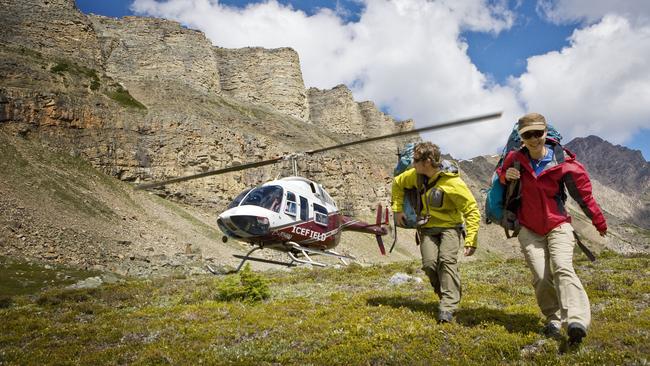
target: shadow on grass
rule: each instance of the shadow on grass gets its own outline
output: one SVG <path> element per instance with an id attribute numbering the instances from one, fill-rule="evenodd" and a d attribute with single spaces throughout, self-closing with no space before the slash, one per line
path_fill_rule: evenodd
<path id="1" fill-rule="evenodd" d="M 514 314 L 505 312 L 497 309 L 482 307 L 477 308 L 463 309 L 457 310 L 454 314 L 456 323 L 468 327 L 474 327 L 484 323 L 491 323 L 501 325 L 510 333 L 517 333 L 526 334 L 530 332 L 534 333 L 539 331 L 541 326 L 540 317 L 530 314 Z M 371 306 L 388 306 L 396 308 L 400 308 L 405 307 L 414 311 L 423 313 L 435 320 L 436 320 L 439 307 L 439 302 L 422 302 L 424 301 L 398 296 L 390 297 L 376 297 L 368 299 L 367 303 Z"/>
<path id="2" fill-rule="evenodd" d="M 463 309 L 457 311 L 455 315 L 458 323 L 468 327 L 473 327 L 485 323 L 491 323 L 501 325 L 510 333 L 519 333 L 523 334 L 540 332 L 541 326 L 541 318 L 532 314 L 520 313 L 508 313 L 497 309 L 482 307 L 477 308 Z"/>
<path id="3" fill-rule="evenodd" d="M 405 307 L 413 311 L 417 311 L 425 314 L 435 320 L 438 312 L 439 306 L 438 302 L 425 302 L 418 300 L 400 296 L 382 296 L 380 297 L 374 297 L 367 300 L 367 304 L 371 306 L 389 306 L 395 308 L 401 308 Z"/>

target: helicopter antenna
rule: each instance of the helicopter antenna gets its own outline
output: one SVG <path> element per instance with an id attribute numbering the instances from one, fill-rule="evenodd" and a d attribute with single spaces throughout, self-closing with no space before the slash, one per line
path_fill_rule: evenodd
<path id="1" fill-rule="evenodd" d="M 174 178 L 158 182 L 142 184 L 134 188 L 141 190 L 163 186 L 169 184 L 215 175 L 252 168 L 260 167 L 277 163 L 284 160 L 291 160 L 293 165 L 294 175 L 297 175 L 297 164 L 296 159 L 305 155 L 311 155 L 331 150 L 384 139 L 398 137 L 427 131 L 455 127 L 468 124 L 501 117 L 502 111 L 463 119 L 455 120 L 439 124 L 431 125 L 416 129 L 378 136 L 345 143 L 299 153 L 293 153 L 282 157 L 278 157 L 262 161 L 238 165 L 234 165 L 229 167 L 204 172 L 197 174 Z"/>

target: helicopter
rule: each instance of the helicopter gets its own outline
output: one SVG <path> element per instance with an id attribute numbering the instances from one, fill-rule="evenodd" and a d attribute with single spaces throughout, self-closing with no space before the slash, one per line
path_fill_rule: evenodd
<path id="1" fill-rule="evenodd" d="M 291 267 L 301 263 L 324 267 L 328 265 L 311 257 L 317 255 L 333 257 L 346 264 L 348 260 L 356 260 L 353 256 L 339 253 L 334 250 L 339 243 L 342 231 L 354 231 L 374 235 L 381 254 L 386 255 L 382 237 L 388 234 L 389 218 L 388 208 L 382 209 L 381 203 L 377 206 L 375 223 L 371 224 L 345 215 L 339 210 L 334 200 L 320 184 L 309 179 L 298 176 L 296 160 L 303 156 L 316 154 L 331 150 L 384 139 L 394 138 L 426 131 L 453 127 L 501 117 L 501 112 L 497 112 L 428 126 L 416 129 L 368 138 L 261 161 L 248 163 L 152 183 L 141 184 L 135 187 L 142 190 L 159 187 L 169 184 L 274 164 L 284 161 L 292 161 L 294 176 L 277 179 L 243 191 L 217 217 L 217 225 L 224 234 L 222 241 L 227 242 L 230 238 L 253 245 L 252 249 L 244 255 L 233 255 L 242 261 L 233 272 L 237 273 L 248 260 Z M 263 249 L 269 249 L 285 253 L 290 257 L 288 262 L 274 260 L 251 256 L 254 252 Z M 206 269 L 217 275 L 216 270 L 208 265 Z"/>

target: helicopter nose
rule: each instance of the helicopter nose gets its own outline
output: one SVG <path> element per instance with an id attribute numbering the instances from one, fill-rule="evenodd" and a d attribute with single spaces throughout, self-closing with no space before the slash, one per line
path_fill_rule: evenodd
<path id="1" fill-rule="evenodd" d="M 247 216 L 230 216 L 230 221 L 240 230 L 245 232 L 250 235 L 257 236 L 266 235 L 269 231 L 269 220 L 267 217 L 255 216 Z"/>
<path id="2" fill-rule="evenodd" d="M 226 223 L 222 218 L 218 218 L 217 223 L 221 231 L 225 234 L 230 237 L 236 238 L 240 238 L 241 237 L 234 232 L 238 229 L 230 224 L 230 227 L 226 225 Z"/>

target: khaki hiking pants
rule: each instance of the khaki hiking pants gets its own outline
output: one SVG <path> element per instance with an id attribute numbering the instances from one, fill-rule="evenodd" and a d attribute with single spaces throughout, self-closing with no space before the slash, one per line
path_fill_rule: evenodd
<path id="1" fill-rule="evenodd" d="M 439 307 L 439 311 L 446 311 L 453 312 L 457 308 L 461 298 L 461 286 L 457 259 L 461 241 L 457 228 L 427 228 L 421 230 L 421 239 L 420 248 L 422 259 L 422 268 L 427 275 L 434 290 L 440 299 Z"/>
<path id="2" fill-rule="evenodd" d="M 558 326 L 570 324 L 576 322 L 588 328 L 591 320 L 590 305 L 588 297 L 577 275 L 574 270 L 572 260 L 575 243 L 572 226 L 567 222 L 550 231 L 546 236 L 542 236 L 522 227 L 518 237 L 522 251 L 533 276 L 533 284 L 538 305 L 549 323 L 553 323 Z"/>

